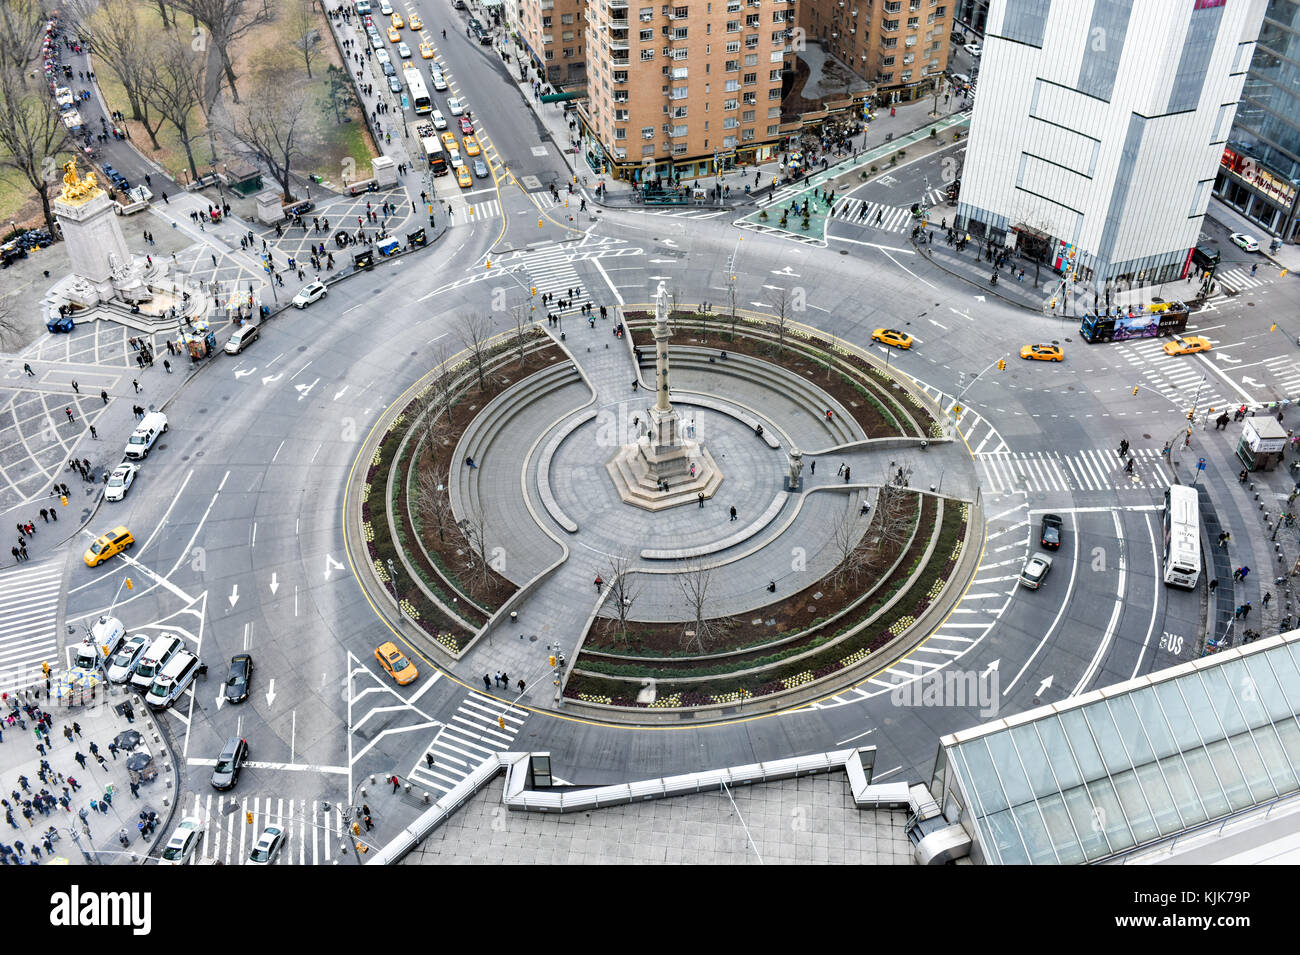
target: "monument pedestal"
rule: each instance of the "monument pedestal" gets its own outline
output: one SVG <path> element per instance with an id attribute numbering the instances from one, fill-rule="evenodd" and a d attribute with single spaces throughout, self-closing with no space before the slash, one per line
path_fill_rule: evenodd
<path id="1" fill-rule="evenodd" d="M 699 494 L 712 499 L 724 478 L 707 448 L 693 441 L 684 441 L 673 447 L 656 447 L 644 435 L 637 443 L 625 446 L 605 466 L 623 503 L 651 511 L 657 511 L 680 505 L 697 503 Z M 661 490 L 664 481 L 668 484 L 668 491 Z M 696 469 L 693 478 L 690 471 L 693 463 Z"/>
<path id="2" fill-rule="evenodd" d="M 74 300 L 88 308 L 115 297 L 115 284 L 129 285 L 132 257 L 128 250 L 111 201 L 102 189 L 96 189 L 83 199 L 71 200 L 60 197 L 54 200 L 52 208 L 60 223 L 73 273 L 77 278 Z"/>

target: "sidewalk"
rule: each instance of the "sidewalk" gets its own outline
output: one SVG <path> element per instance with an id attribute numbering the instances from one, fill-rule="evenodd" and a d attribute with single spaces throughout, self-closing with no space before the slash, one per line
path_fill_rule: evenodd
<path id="1" fill-rule="evenodd" d="M 177 774 L 174 760 L 151 714 L 137 697 L 133 703 L 133 719 L 129 719 L 120 704 L 131 696 L 120 688 L 100 685 L 92 704 L 70 707 L 49 699 L 41 687 L 7 695 L 2 710 L 22 717 L 28 728 L 6 726 L 0 746 L 0 790 L 12 808 L 13 821 L 0 841 L 16 850 L 17 841 L 24 843 L 26 865 L 61 859 L 70 864 L 128 864 L 142 862 L 159 839 L 169 838 L 174 805 L 167 806 Z M 128 757 L 148 752 L 158 775 L 139 784 L 139 795 L 132 795 Z M 34 720 L 22 707 L 31 705 L 34 711 L 47 708 L 53 722 L 44 758 L 35 747 Z M 57 800 L 68 794 L 67 808 L 56 801 L 52 810 L 40 811 L 33 804 L 31 823 L 23 817 L 24 802 L 45 791 Z M 140 739 L 133 752 L 111 753 L 108 745 L 130 730 Z M 81 788 L 75 791 L 55 777 L 47 784 L 38 779 L 43 757 L 50 765 L 51 772 L 75 779 Z M 141 810 L 157 813 L 157 827 L 152 837 L 144 838 L 137 827 Z M 44 832 L 53 825 L 60 836 L 49 852 L 43 845 Z M 107 793 L 107 813 L 90 809 L 91 802 L 103 799 Z M 104 762 L 101 766 L 88 747 L 96 742 Z M 64 736 L 64 727 L 79 731 L 70 743 Z M 26 776 L 30 791 L 21 791 L 19 776 Z M 85 769 L 75 759 L 77 752 L 85 756 Z M 14 856 L 4 853 L 5 864 L 13 864 Z M 127 835 L 125 846 L 118 839 L 123 828 Z"/>
<path id="2" fill-rule="evenodd" d="M 989 281 L 996 268 L 984 251 L 984 245 L 972 239 L 962 251 L 947 242 L 945 230 L 940 223 L 932 223 L 927 230 L 930 237 L 926 243 L 915 246 L 922 255 L 938 267 L 971 285 L 981 294 L 999 299 L 1037 313 L 1058 317 L 1066 313 L 1059 300 L 1055 311 L 1049 306 L 1060 286 L 1060 276 L 1047 265 L 1040 265 L 1038 273 L 1038 285 L 1034 284 L 1035 264 L 1012 253 L 999 273 L 998 283 L 994 285 Z M 1067 305 L 1070 312 L 1077 311 L 1073 295 Z M 1023 278 L 1017 278 L 1020 269 L 1025 269 Z"/>

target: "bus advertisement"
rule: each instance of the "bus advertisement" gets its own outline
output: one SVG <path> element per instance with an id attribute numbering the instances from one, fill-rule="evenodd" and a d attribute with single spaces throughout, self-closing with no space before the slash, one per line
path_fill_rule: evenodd
<path id="1" fill-rule="evenodd" d="M 1131 309 L 1124 312 L 1117 309 L 1084 315 L 1080 328 L 1081 336 L 1089 343 L 1120 341 L 1136 338 L 1156 337 L 1180 334 L 1186 329 L 1189 313 L 1187 306 L 1179 302 L 1156 302 L 1146 309 L 1136 313 Z"/>

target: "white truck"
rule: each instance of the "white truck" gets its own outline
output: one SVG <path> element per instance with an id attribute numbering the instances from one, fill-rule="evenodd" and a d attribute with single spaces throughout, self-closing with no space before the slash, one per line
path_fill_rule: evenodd
<path id="1" fill-rule="evenodd" d="M 109 615 L 101 615 L 92 627 L 90 636 L 74 649 L 72 656 L 72 667 L 77 669 L 96 670 L 121 647 L 126 637 L 126 631 L 121 621 Z"/>
<path id="2" fill-rule="evenodd" d="M 149 189 L 142 185 L 127 190 L 124 196 L 125 201 L 114 201 L 115 210 L 118 215 L 128 215 L 148 208 L 153 194 Z"/>

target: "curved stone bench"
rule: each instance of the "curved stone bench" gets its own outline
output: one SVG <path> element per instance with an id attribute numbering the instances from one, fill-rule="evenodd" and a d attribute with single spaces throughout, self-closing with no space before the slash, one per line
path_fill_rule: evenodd
<path id="1" fill-rule="evenodd" d="M 559 387 L 582 380 L 577 370 L 571 363 L 563 362 L 542 370 L 508 388 L 477 412 L 458 442 L 452 459 L 454 468 L 467 457 L 474 457 L 478 466 L 484 448 L 488 447 L 502 427 L 516 416 L 526 410 L 533 400 Z M 459 466 L 459 479 L 449 482 L 449 497 L 453 514 L 464 514 L 463 504 L 466 499 L 472 499 L 477 490 L 479 469 Z"/>
<path id="2" fill-rule="evenodd" d="M 578 428 L 597 417 L 599 413 L 598 409 L 588 409 L 577 414 L 560 428 L 546 443 L 539 459 L 536 478 L 543 505 L 548 514 L 568 533 L 578 533 L 579 525 L 570 518 L 560 506 L 552 491 L 549 477 L 552 460 L 560 445 Z"/>
<path id="3" fill-rule="evenodd" d="M 645 549 L 639 552 L 642 558 L 652 560 L 673 560 L 697 558 L 728 549 L 755 535 L 768 526 L 776 518 L 787 502 L 789 496 L 783 492 L 778 494 L 759 517 L 739 530 L 719 540 L 692 547 L 660 549 Z"/>
<path id="4" fill-rule="evenodd" d="M 838 401 L 803 377 L 771 363 L 743 355 L 730 355 L 725 361 L 717 359 L 716 350 L 693 346 L 672 349 L 678 368 L 722 374 L 760 383 L 777 392 L 826 428 L 834 446 L 868 437 L 855 419 Z M 835 414 L 830 421 L 824 416 L 828 406 Z"/>

